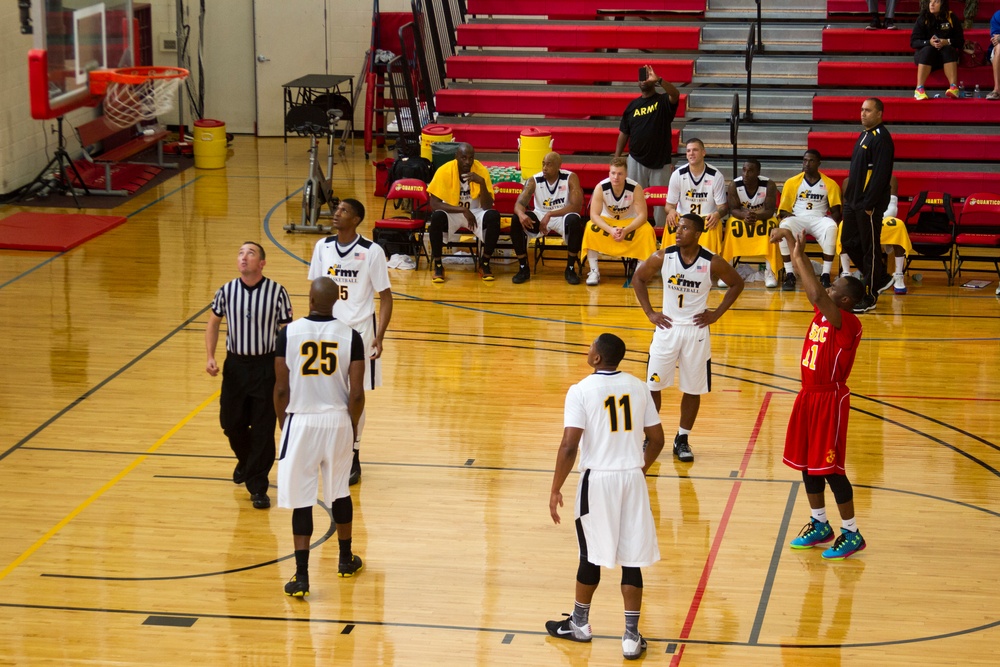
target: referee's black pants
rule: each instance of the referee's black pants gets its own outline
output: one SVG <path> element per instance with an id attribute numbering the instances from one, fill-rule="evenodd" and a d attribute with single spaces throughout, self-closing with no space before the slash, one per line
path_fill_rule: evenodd
<path id="1" fill-rule="evenodd" d="M 275 379 L 273 355 L 247 356 L 228 354 L 224 363 L 220 403 L 220 424 L 229 441 L 231 447 L 246 475 L 245 486 L 251 494 L 266 493 L 269 485 L 268 475 L 275 461 L 275 432 L 276 420 L 273 399 Z"/>
<path id="2" fill-rule="evenodd" d="M 843 251 L 847 253 L 856 267 L 861 271 L 866 287 L 866 296 L 878 299 L 877 290 L 889 280 L 881 247 L 881 236 L 882 220 L 887 206 L 880 203 L 869 217 L 863 208 L 859 209 L 850 204 L 845 203 L 843 207 L 843 220 L 841 234 L 841 244 Z"/>

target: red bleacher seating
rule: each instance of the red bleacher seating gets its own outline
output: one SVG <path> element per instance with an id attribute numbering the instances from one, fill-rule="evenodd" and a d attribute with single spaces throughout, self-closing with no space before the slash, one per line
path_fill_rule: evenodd
<path id="1" fill-rule="evenodd" d="M 681 27 L 595 22 L 592 26 L 566 25 L 485 24 L 465 24 L 457 27 L 457 44 L 462 47 L 508 47 L 513 48 L 536 47 L 546 47 L 550 49 L 573 49 L 579 51 L 622 48 L 656 51 L 686 50 L 693 51 L 699 49 L 700 27 Z"/>
<path id="2" fill-rule="evenodd" d="M 680 84 L 691 83 L 693 71 L 693 60 L 669 60 L 651 57 L 626 59 L 593 57 L 515 57 L 491 55 L 458 55 L 446 59 L 446 74 L 448 78 L 484 80 L 493 79 L 558 81 L 570 84 L 588 85 L 598 81 L 635 81 L 640 67 L 649 64 L 653 66 L 657 75 L 668 81 Z"/>
<path id="3" fill-rule="evenodd" d="M 1000 124 L 1000 105 L 994 101 L 965 99 L 961 100 L 944 99 L 916 100 L 909 98 L 887 98 L 882 98 L 886 106 L 884 116 L 885 121 L 891 131 L 893 122 L 923 123 L 928 124 Z M 828 121 L 858 122 L 860 118 L 860 109 L 865 97 L 815 96 L 813 100 L 813 120 Z"/>
<path id="4" fill-rule="evenodd" d="M 896 160 L 926 160 L 945 155 L 949 161 L 980 161 L 993 162 L 1000 161 L 1000 134 L 980 135 L 964 134 L 960 135 L 929 133 L 914 134 L 894 132 L 893 137 Z M 859 132 L 810 132 L 808 136 L 808 146 L 819 151 L 826 158 L 849 159 Z"/>
<path id="5" fill-rule="evenodd" d="M 622 111 L 632 99 L 638 96 L 636 92 L 613 93 L 609 92 L 561 92 L 557 94 L 548 91 L 440 89 L 436 94 L 437 110 L 444 114 L 478 113 L 489 114 L 534 114 L 552 117 L 585 118 L 595 116 L 620 117 Z M 678 106 L 677 117 L 683 116 L 686 106 L 686 95 L 681 94 Z"/>
<path id="6" fill-rule="evenodd" d="M 910 28 L 892 31 L 882 30 L 872 31 L 860 28 L 827 28 L 822 31 L 822 44 L 824 53 L 895 53 L 912 55 L 914 51 L 910 45 Z M 965 39 L 979 42 L 985 48 L 989 40 L 989 30 L 975 29 L 964 31 Z"/>
<path id="7" fill-rule="evenodd" d="M 855 88 L 912 88 L 916 86 L 916 65 L 912 63 L 822 61 L 818 63 L 817 79 L 818 85 L 828 87 Z M 984 95 L 993 88 L 992 68 L 987 67 L 959 68 L 958 79 L 964 83 L 967 92 L 971 92 L 976 84 L 980 85 Z M 942 70 L 932 72 L 927 81 L 928 89 L 947 88 L 948 82 Z"/>
<path id="8" fill-rule="evenodd" d="M 866 0 L 827 0 L 827 9 L 828 15 L 841 14 L 859 14 L 864 16 L 866 21 L 869 15 Z M 976 17 L 977 21 L 988 22 L 990 18 L 1000 7 L 1000 0 L 980 0 Z M 919 11 L 919 0 L 899 0 L 895 9 L 896 16 L 907 15 L 905 16 L 916 15 Z M 964 2 L 960 0 L 952 0 L 949 4 L 950 11 L 960 18 L 964 15 Z M 885 0 L 881 0 L 879 4 L 881 16 L 885 11 Z"/>
<path id="9" fill-rule="evenodd" d="M 614 153 L 619 132 L 618 127 L 545 126 L 531 125 L 536 129 L 551 133 L 553 140 L 553 148 L 562 155 L 580 152 Z M 448 124 L 452 129 L 456 141 L 470 142 L 479 152 L 506 151 L 517 150 L 519 134 L 527 127 L 524 123 L 513 125 L 480 125 L 456 123 L 453 121 Z M 672 132 L 672 151 L 676 152 L 679 139 L 679 130 L 675 129 Z"/>
<path id="10" fill-rule="evenodd" d="M 468 13 L 472 15 L 489 15 L 542 16 L 583 19 L 596 17 L 598 13 L 613 9 L 623 9 L 605 0 L 548 0 L 541 2 L 534 0 L 468 0 Z M 707 0 L 628 0 L 628 9 L 632 12 L 642 11 L 704 14 Z"/>

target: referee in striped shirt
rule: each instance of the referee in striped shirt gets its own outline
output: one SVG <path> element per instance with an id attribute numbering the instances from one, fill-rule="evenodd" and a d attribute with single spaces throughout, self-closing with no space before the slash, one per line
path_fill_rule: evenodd
<path id="1" fill-rule="evenodd" d="M 255 509 L 266 509 L 270 507 L 268 476 L 275 459 L 275 433 L 276 417 L 273 402 L 273 390 L 275 382 L 274 353 L 279 326 L 292 321 L 292 310 L 289 297 L 284 287 L 264 276 L 265 251 L 259 244 L 248 240 L 239 248 L 237 264 L 241 277 L 222 286 L 216 293 L 212 303 L 205 337 L 207 356 L 206 370 L 210 376 L 218 376 L 219 368 L 215 356 L 221 322 L 224 317 L 228 320 L 226 348 L 220 403 L 220 423 L 237 458 L 232 480 L 236 484 L 245 483 Z"/>

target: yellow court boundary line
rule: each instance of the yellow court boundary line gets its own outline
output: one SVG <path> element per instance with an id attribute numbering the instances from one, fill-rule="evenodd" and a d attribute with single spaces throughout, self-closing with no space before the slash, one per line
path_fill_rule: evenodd
<path id="1" fill-rule="evenodd" d="M 220 396 L 222 390 L 218 390 L 175 425 L 155 442 L 144 454 L 138 457 L 79 505 L 10 564 L 0 572 L 0 580 L 2 580 L 49 540 L 85 509 L 126 476 L 173 436 L 190 421 Z"/>

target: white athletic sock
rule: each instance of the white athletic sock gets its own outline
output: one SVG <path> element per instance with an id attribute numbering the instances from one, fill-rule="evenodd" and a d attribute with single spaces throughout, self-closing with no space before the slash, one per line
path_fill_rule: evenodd
<path id="1" fill-rule="evenodd" d="M 856 518 L 853 518 L 849 520 L 842 520 L 842 524 L 843 528 L 851 532 L 858 532 Z"/>
<path id="2" fill-rule="evenodd" d="M 593 250 L 588 250 L 587 255 L 588 264 L 591 271 L 598 271 L 598 253 Z"/>
<path id="3" fill-rule="evenodd" d="M 842 273 L 850 273 L 850 262 L 849 255 L 843 252 L 840 256 L 841 259 Z"/>
<path id="4" fill-rule="evenodd" d="M 830 274 L 832 270 L 833 262 L 832 260 L 830 261 L 824 261 L 823 266 L 822 273 L 826 274 Z"/>
<path id="5" fill-rule="evenodd" d="M 821 523 L 825 523 L 829 521 L 828 520 L 825 508 L 813 509 L 811 511 L 811 516 L 817 521 Z"/>
<path id="6" fill-rule="evenodd" d="M 678 435 L 687 435 L 691 432 L 690 429 L 686 429 L 678 427 Z"/>
<path id="7" fill-rule="evenodd" d="M 788 261 L 783 263 L 786 274 L 794 274 L 792 262 Z"/>
<path id="8" fill-rule="evenodd" d="M 902 274 L 904 270 L 905 260 L 905 256 L 894 256 L 895 268 L 895 273 Z"/>

